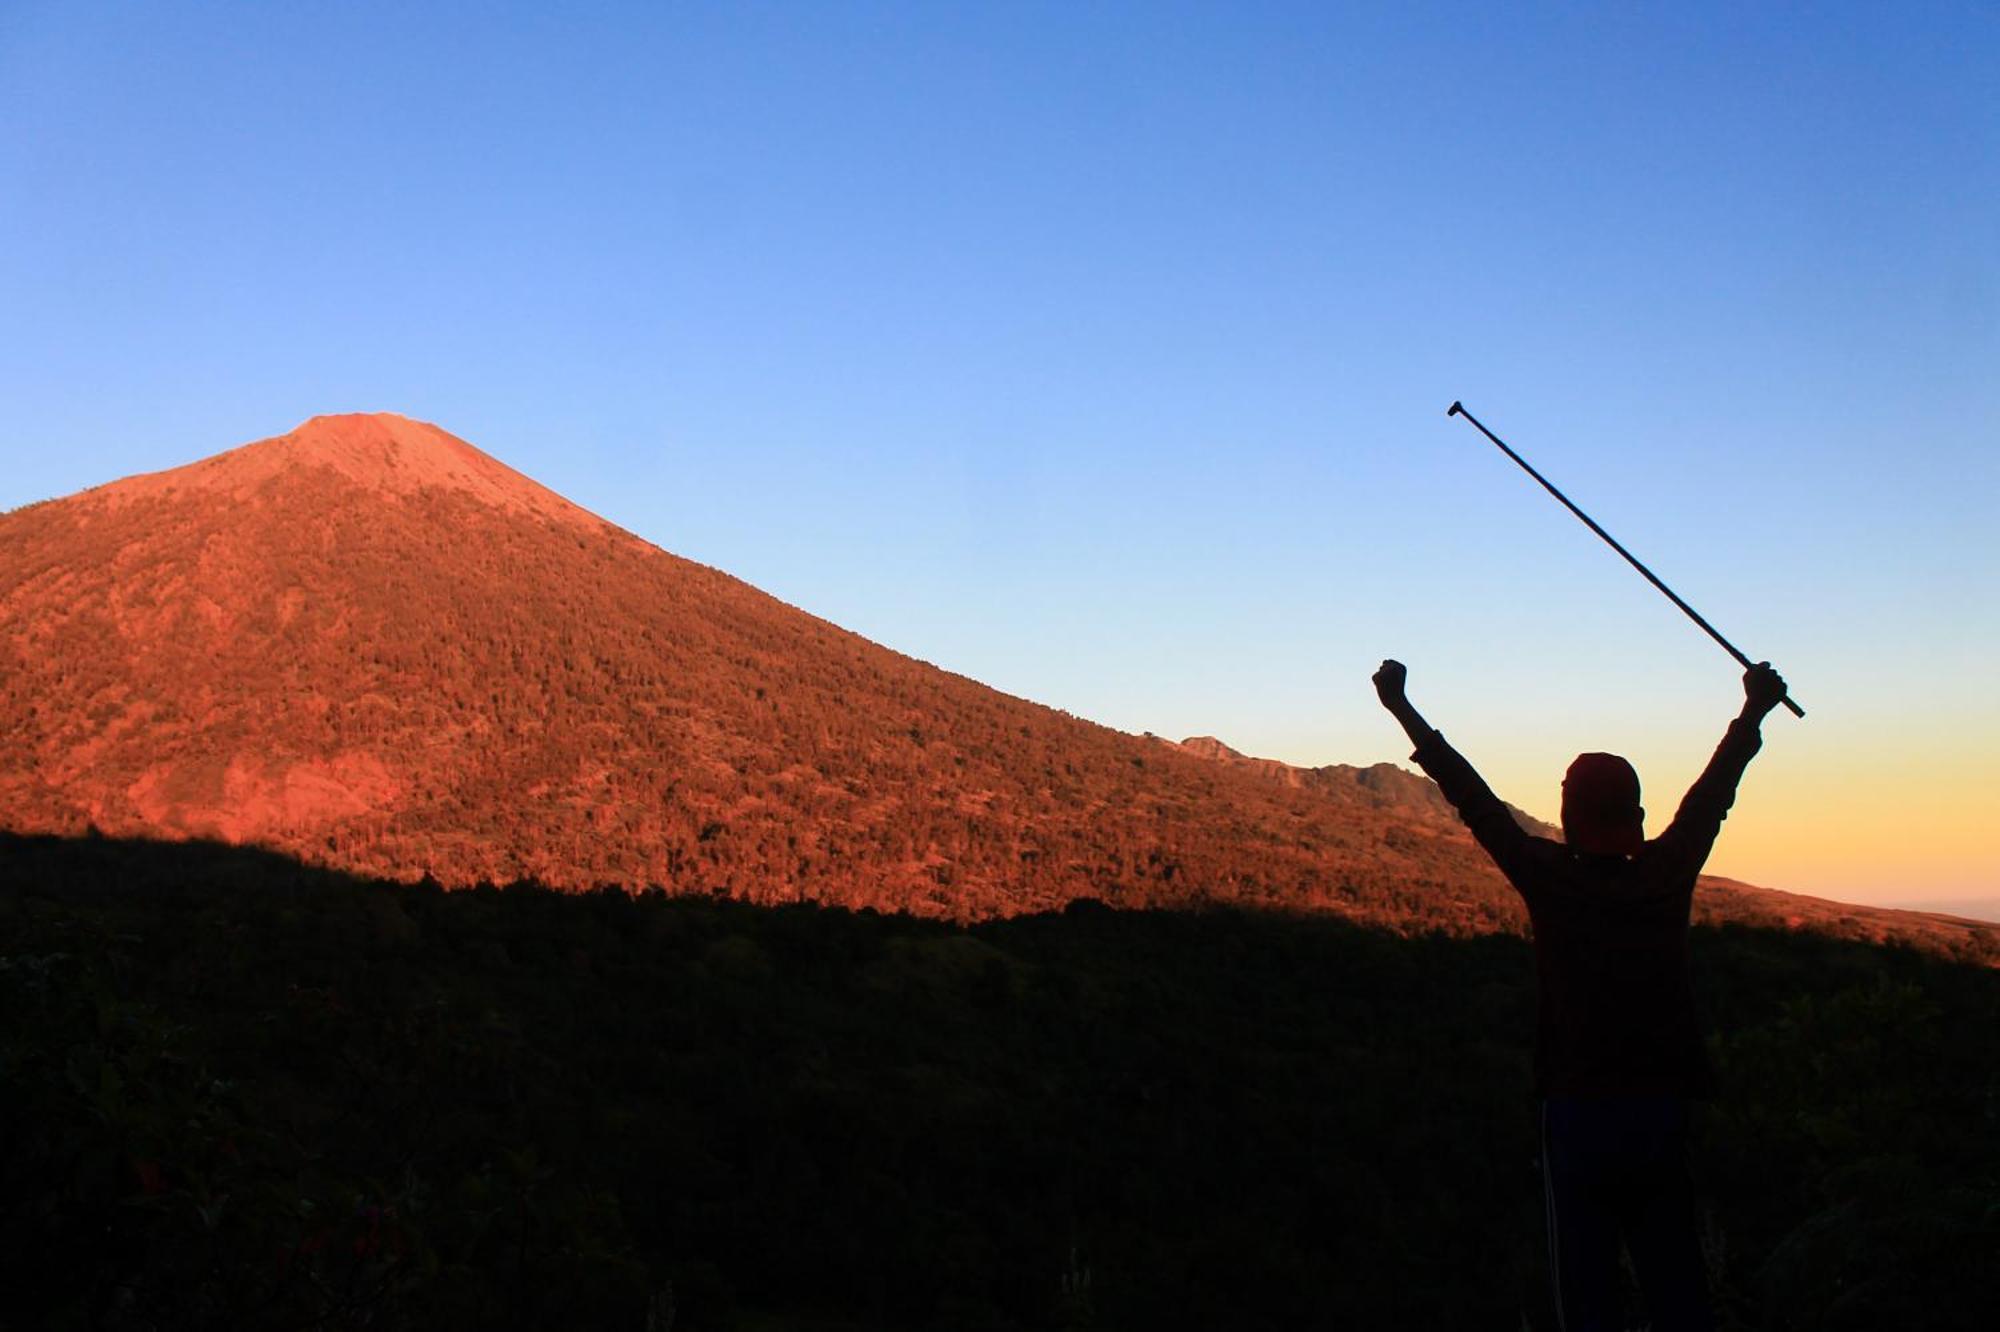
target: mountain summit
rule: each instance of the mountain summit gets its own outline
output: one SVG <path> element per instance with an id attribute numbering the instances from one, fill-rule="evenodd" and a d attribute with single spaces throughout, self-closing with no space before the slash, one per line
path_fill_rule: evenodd
<path id="1" fill-rule="evenodd" d="M 116 482 L 92 492 L 115 505 L 178 493 L 209 492 L 250 500 L 275 482 L 303 485 L 320 472 L 379 494 L 408 496 L 429 488 L 463 493 L 503 512 L 540 515 L 587 529 L 602 525 L 599 519 L 439 427 L 393 413 L 356 413 L 315 416 L 286 434 L 248 444 L 187 466 Z"/>
<path id="2" fill-rule="evenodd" d="M 261 844 L 347 870 L 460 884 L 530 878 L 567 888 L 613 883 L 777 901 L 804 899 L 964 918 L 1051 909 L 1086 895 L 1129 907 L 1227 903 L 1329 911 L 1405 929 L 1521 929 L 1519 904 L 1426 781 L 1394 769 L 1296 769 L 1243 757 L 1206 738 L 1181 746 L 1094 725 L 893 652 L 609 525 L 439 428 L 392 414 L 326 416 L 203 461 L 0 515 L 0 824 L 15 831 L 216 838 Z M 1717 885 L 1703 894 L 1710 910 L 1769 919 L 1832 919 L 1810 900 Z M 1844 929 L 1881 931 L 1884 914 L 1839 907 Z"/>

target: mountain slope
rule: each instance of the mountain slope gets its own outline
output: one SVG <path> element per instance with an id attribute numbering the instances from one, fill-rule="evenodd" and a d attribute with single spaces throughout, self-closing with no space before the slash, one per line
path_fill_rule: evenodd
<path id="1" fill-rule="evenodd" d="M 1221 901 L 1329 910 L 1405 928 L 1519 928 L 1516 902 L 1421 778 L 1380 774 L 1342 794 L 1330 780 L 1274 780 L 1264 768 L 1101 728 L 890 651 L 608 525 L 434 426 L 381 414 L 327 417 L 208 460 L 0 517 L 0 814 L 14 830 L 209 837 L 264 844 L 347 870 L 458 883 L 533 877 L 567 888 L 614 881 L 775 901 L 799 898 L 968 918 L 1052 908 L 1085 894 L 1132 906 Z"/>

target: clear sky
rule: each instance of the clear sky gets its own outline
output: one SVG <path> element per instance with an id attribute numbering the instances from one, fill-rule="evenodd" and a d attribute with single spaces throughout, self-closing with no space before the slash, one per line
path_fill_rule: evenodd
<path id="1" fill-rule="evenodd" d="M 625 527 L 902 651 L 1121 729 L 1218 736 L 1242 750 L 1308 764 L 1404 757 L 1366 677 L 1384 654 L 1409 662 L 1415 699 L 1516 804 L 1553 817 L 1561 769 L 1579 749 L 1615 749 L 1639 764 L 1657 831 L 1741 698 L 1734 664 L 1446 407 L 1460 397 L 1747 651 L 1785 670 L 1810 717 L 1776 715 L 1710 868 L 1759 883 L 1863 901 L 2000 898 L 2000 700 L 2000 11 L 1989 3 L 1544 5 L 1428 4 L 120 4 L 0 2 L 0 509 L 187 461 L 336 410 L 394 410 L 439 423 Z"/>

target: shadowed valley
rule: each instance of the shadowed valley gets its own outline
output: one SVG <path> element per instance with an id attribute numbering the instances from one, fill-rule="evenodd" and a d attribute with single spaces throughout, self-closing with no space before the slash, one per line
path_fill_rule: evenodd
<path id="1" fill-rule="evenodd" d="M 1095 904 L 968 927 L 836 908 L 517 887 L 460 892 L 355 879 L 245 848 L 0 837 L 0 1057 L 9 1073 L 0 1108 L 0 1234 L 23 1327 L 559 1327 L 810 1332 L 874 1329 L 1554 1328 L 1543 1271 L 1528 1046 L 1535 983 L 1527 944 L 1514 936 L 1405 937 L 1324 916 L 1235 911 L 1113 912 Z M 1984 1329 L 2000 1221 L 2000 982 L 1991 970 L 1792 930 L 1697 927 L 1694 974 L 1727 1093 L 1698 1123 L 1704 1252 L 1730 1329 Z"/>

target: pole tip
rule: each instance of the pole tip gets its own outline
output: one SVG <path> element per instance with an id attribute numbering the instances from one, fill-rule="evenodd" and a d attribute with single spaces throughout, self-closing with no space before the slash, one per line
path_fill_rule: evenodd
<path id="1" fill-rule="evenodd" d="M 1455 400 L 1451 405 L 1447 412 L 1448 418 L 1459 414 L 1463 411 L 1461 402 Z"/>

